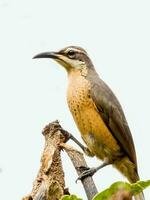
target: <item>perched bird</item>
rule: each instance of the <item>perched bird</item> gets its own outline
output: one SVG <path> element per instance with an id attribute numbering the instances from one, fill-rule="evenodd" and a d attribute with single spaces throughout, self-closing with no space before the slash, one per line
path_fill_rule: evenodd
<path id="1" fill-rule="evenodd" d="M 38 54 L 33 58 L 52 58 L 60 64 L 65 68 L 68 74 L 68 80 L 69 80 L 67 92 L 67 100 L 69 108 L 73 116 L 75 122 L 87 147 L 88 148 L 84 148 L 81 144 L 82 149 L 90 156 L 95 156 L 100 159 L 104 161 L 104 163 L 98 167 L 89 169 L 82 174 L 81 178 L 89 174 L 93 174 L 99 169 L 109 164 L 111 164 L 117 168 L 131 183 L 133 183 L 139 180 L 139 177 L 137 169 L 137 165 L 136 154 L 132 136 L 127 122 L 124 113 L 120 104 L 116 97 L 112 91 L 104 81 L 100 78 L 95 69 L 86 51 L 82 48 L 74 46 L 69 46 L 57 52 L 46 52 Z M 143 194 L 141 193 L 134 198 L 137 200 L 143 200 L 144 198 Z"/>

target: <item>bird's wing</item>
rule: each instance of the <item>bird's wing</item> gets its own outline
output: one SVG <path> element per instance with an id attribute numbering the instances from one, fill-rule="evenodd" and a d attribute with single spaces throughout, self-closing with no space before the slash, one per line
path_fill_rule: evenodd
<path id="1" fill-rule="evenodd" d="M 135 149 L 131 133 L 124 114 L 121 106 L 116 97 L 108 86 L 98 77 L 96 77 L 96 81 L 93 81 L 96 83 L 92 83 L 91 94 L 93 100 L 98 110 L 106 125 L 109 129 L 120 145 L 123 151 L 127 154 L 130 159 L 135 165 L 137 168 L 137 165 Z"/>

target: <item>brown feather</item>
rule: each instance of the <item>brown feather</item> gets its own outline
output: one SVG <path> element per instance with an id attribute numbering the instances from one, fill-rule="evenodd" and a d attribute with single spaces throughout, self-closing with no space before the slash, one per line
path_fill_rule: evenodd
<path id="1" fill-rule="evenodd" d="M 94 69 L 90 69 L 90 73 L 88 73 L 87 79 L 90 81 L 91 85 L 91 95 L 94 102 L 99 112 L 105 123 L 111 132 L 118 142 L 121 147 L 123 151 L 130 159 L 135 165 L 137 169 L 137 167 L 136 154 L 132 136 L 128 125 L 123 111 L 121 106 L 116 97 L 108 86 L 100 79 L 98 75 L 95 71 Z"/>

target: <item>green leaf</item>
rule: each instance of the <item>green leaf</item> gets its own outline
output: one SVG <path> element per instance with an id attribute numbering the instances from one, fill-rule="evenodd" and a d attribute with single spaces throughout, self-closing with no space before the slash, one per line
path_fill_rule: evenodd
<path id="1" fill-rule="evenodd" d="M 148 181 L 139 181 L 133 184 L 131 184 L 131 192 L 135 195 L 141 192 L 146 188 L 149 186 L 150 186 L 150 180 L 146 180 Z"/>
<path id="2" fill-rule="evenodd" d="M 62 196 L 60 200 L 81 200 L 83 199 L 79 198 L 75 195 L 64 195 L 63 198 Z"/>
<path id="3" fill-rule="evenodd" d="M 102 200 L 106 199 L 104 200 L 109 200 L 111 196 L 117 192 L 118 190 L 122 189 L 129 190 L 130 186 L 130 184 L 125 182 L 118 182 L 114 183 L 107 189 L 97 194 L 93 199 L 94 200 Z"/>
<path id="4" fill-rule="evenodd" d="M 146 181 L 139 181 L 133 184 L 130 184 L 126 182 L 117 182 L 113 184 L 107 189 L 97 194 L 93 199 L 94 200 L 109 200 L 111 197 L 113 195 L 119 191 L 120 190 L 124 190 L 129 191 L 132 195 L 136 195 L 141 192 L 147 187 L 150 186 L 150 180 Z"/>

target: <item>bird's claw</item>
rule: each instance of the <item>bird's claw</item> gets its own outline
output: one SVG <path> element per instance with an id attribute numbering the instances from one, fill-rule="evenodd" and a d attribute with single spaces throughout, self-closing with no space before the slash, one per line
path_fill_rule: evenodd
<path id="1" fill-rule="evenodd" d="M 78 180 L 81 180 L 88 176 L 93 176 L 96 171 L 96 168 L 94 168 L 82 167 L 85 169 L 79 176 L 76 181 L 76 184 Z"/>

